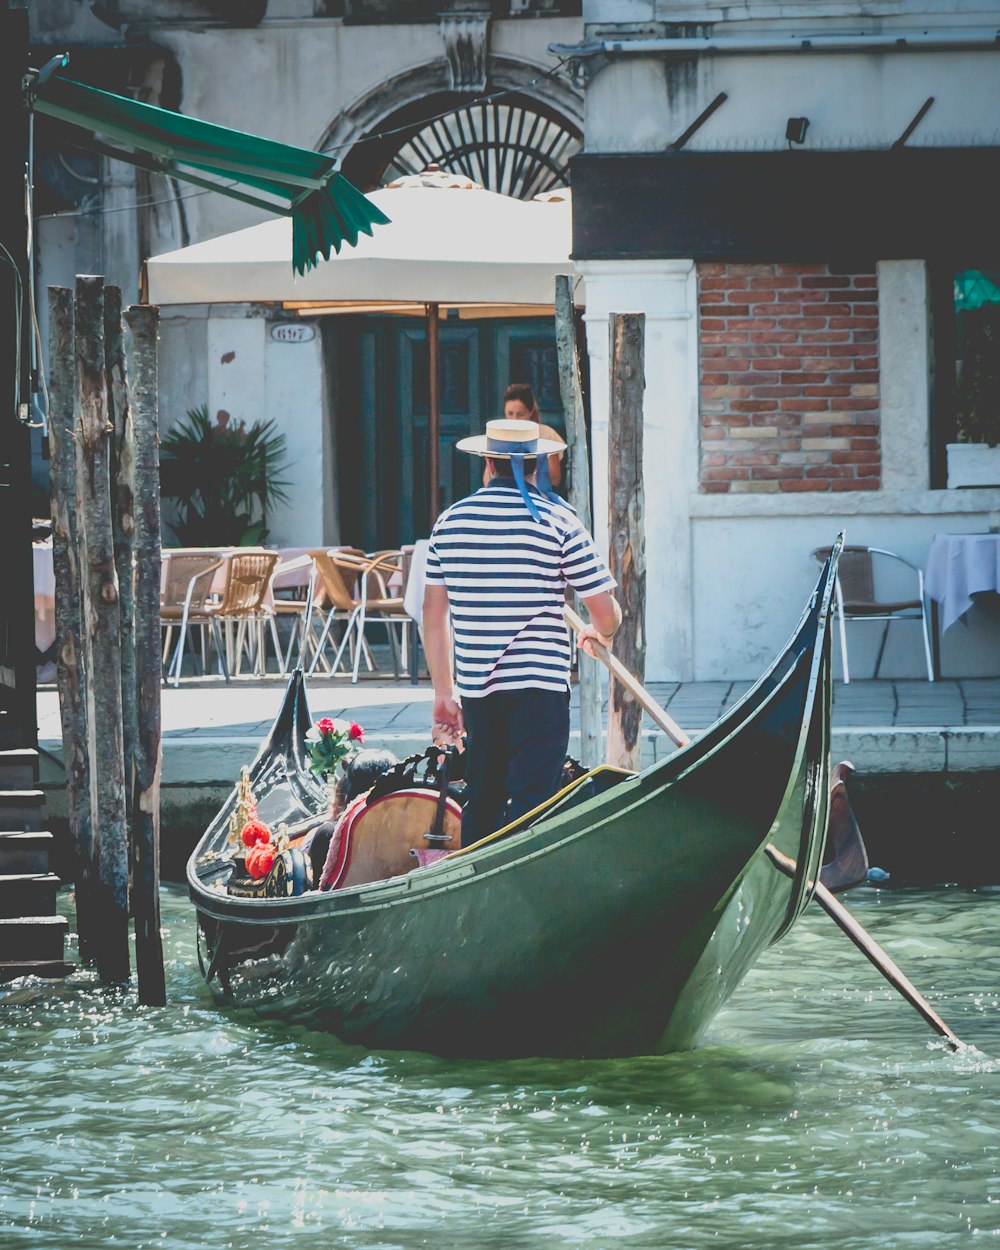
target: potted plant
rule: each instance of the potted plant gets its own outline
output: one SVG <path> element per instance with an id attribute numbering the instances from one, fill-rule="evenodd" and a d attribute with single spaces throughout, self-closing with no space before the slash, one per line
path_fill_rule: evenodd
<path id="1" fill-rule="evenodd" d="M 957 441 L 947 445 L 948 487 L 983 487 L 1000 486 L 1000 305 L 991 302 L 965 313 L 962 320 L 965 339 L 964 366 L 956 394 L 956 415 Z"/>
<path id="2" fill-rule="evenodd" d="M 192 410 L 162 439 L 160 451 L 161 491 L 163 497 L 176 501 L 175 517 L 168 523 L 180 546 L 251 546 L 263 543 L 267 536 L 267 514 L 272 504 L 288 499 L 284 488 L 289 484 L 281 476 L 287 466 L 285 436 L 276 430 L 274 421 L 232 424 L 229 414 L 220 411 L 214 424 L 209 419 L 207 405 Z"/>

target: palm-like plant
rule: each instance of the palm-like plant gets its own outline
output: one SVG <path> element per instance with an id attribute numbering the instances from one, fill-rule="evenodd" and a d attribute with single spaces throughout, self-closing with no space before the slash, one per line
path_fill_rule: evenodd
<path id="1" fill-rule="evenodd" d="M 267 512 L 274 503 L 286 500 L 288 482 L 280 476 L 287 467 L 285 436 L 277 431 L 274 421 L 231 424 L 227 414 L 219 414 L 215 424 L 210 421 L 206 405 L 188 411 L 185 420 L 178 423 L 160 443 L 162 496 L 178 501 L 178 516 L 169 524 L 181 546 L 236 546 L 261 544 L 267 537 Z"/>

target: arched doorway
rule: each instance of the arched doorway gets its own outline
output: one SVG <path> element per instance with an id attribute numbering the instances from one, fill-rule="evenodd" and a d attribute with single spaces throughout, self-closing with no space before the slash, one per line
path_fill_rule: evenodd
<path id="1" fill-rule="evenodd" d="M 546 68 L 493 55 L 489 59 L 489 86 L 482 100 L 451 90 L 445 59 L 420 66 L 382 84 L 356 100 L 334 121 L 319 146 L 321 150 L 341 155 L 343 173 L 361 189 L 372 189 L 398 176 L 417 173 L 433 162 L 454 173 L 463 173 L 490 190 L 524 199 L 568 184 L 568 163 L 582 145 L 583 95 L 566 79 L 548 75 Z"/>

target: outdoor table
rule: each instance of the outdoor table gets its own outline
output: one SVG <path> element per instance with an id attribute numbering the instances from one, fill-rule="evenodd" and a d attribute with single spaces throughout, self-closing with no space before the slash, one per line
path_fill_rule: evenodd
<path id="1" fill-rule="evenodd" d="M 403 600 L 404 610 L 409 618 L 410 666 L 411 684 L 417 684 L 419 679 L 419 628 L 422 615 L 427 557 L 429 548 L 429 540 L 418 540 L 414 545 L 410 555 Z"/>
<path id="2" fill-rule="evenodd" d="M 940 608 L 942 634 L 946 631 L 972 607 L 975 595 L 982 593 L 1000 593 L 1000 533 L 939 534 L 934 537 L 925 566 L 925 589 L 927 594 Z"/>

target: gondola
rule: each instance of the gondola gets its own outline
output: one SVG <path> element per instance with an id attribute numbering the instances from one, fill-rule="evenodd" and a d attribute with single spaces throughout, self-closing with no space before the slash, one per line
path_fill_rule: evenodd
<path id="1" fill-rule="evenodd" d="M 333 1033 L 348 1043 L 464 1057 L 601 1057 L 641 1055 L 691 1048 L 764 950 L 786 934 L 809 901 L 823 861 L 830 801 L 831 672 L 829 623 L 839 541 L 787 646 L 745 696 L 689 745 L 637 774 L 601 767 L 579 778 L 522 820 L 475 845 L 400 875 L 334 890 L 302 889 L 276 897 L 248 897 L 233 889 L 234 854 L 229 831 L 239 796 L 235 789 L 187 863 L 188 885 L 197 911 L 202 972 L 219 1001 Z M 262 820 L 302 828 L 324 808 L 325 790 L 308 769 L 305 736 L 311 725 L 302 674 L 295 674 L 269 737 L 248 772 Z M 777 870 L 768 848 L 795 861 L 792 877 Z"/>

